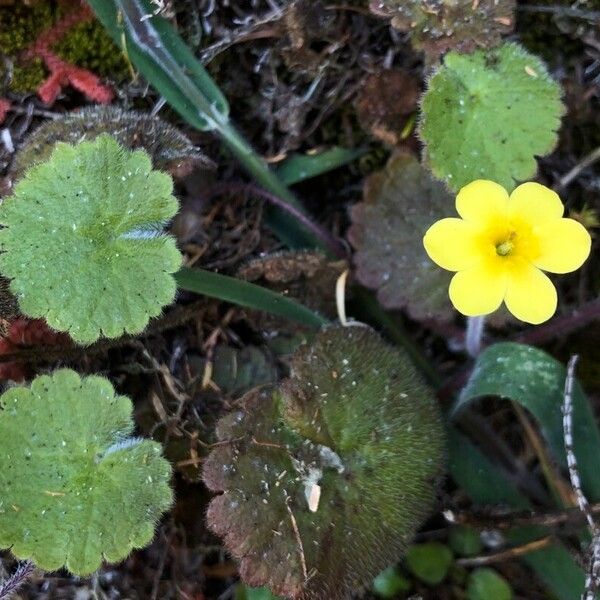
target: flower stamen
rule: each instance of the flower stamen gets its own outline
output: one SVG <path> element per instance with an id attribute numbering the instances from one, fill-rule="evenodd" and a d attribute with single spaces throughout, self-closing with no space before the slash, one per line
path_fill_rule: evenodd
<path id="1" fill-rule="evenodd" d="M 510 254 L 514 248 L 514 244 L 510 238 L 496 245 L 496 251 L 499 256 L 506 256 Z"/>

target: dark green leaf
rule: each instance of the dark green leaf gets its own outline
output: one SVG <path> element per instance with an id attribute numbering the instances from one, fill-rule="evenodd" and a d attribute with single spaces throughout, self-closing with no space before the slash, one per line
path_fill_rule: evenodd
<path id="1" fill-rule="evenodd" d="M 483 547 L 478 531 L 472 527 L 466 526 L 458 526 L 451 529 L 449 536 L 449 545 L 455 553 L 461 556 L 475 556 L 481 552 Z"/>
<path id="2" fill-rule="evenodd" d="M 518 402 L 534 416 L 553 455 L 560 464 L 566 467 L 566 457 L 563 438 L 562 411 L 563 394 L 566 371 L 563 365 L 546 353 L 534 347 L 508 342 L 493 345 L 483 352 L 478 358 L 470 378 L 462 392 L 454 409 L 455 414 L 481 396 L 498 396 Z M 600 433 L 595 423 L 594 414 L 580 385 L 575 383 L 573 402 L 573 429 L 574 447 L 584 490 L 591 500 L 600 500 L 600 478 L 598 474 L 598 458 L 600 454 Z"/>
<path id="3" fill-rule="evenodd" d="M 319 328 L 328 323 L 327 320 L 294 301 L 281 295 L 256 285 L 227 276 L 199 269 L 183 268 L 175 276 L 176 282 L 180 288 L 200 294 L 219 299 L 248 308 L 262 310 L 271 314 L 287 318 L 312 327 Z"/>
<path id="4" fill-rule="evenodd" d="M 318 154 L 293 154 L 276 167 L 276 173 L 283 182 L 287 185 L 292 185 L 328 172 L 338 168 L 353 161 L 366 153 L 366 149 L 349 149 L 341 147 L 334 147 Z"/>
<path id="5" fill-rule="evenodd" d="M 529 508 L 528 500 L 507 480 L 502 471 L 492 464 L 469 440 L 455 429 L 450 428 L 448 432 L 449 446 L 449 466 L 451 474 L 456 483 L 467 493 L 473 502 L 479 505 L 490 505 L 505 504 L 515 509 Z M 583 570 L 577 565 L 569 552 L 559 541 L 553 545 L 525 555 L 521 559 L 534 570 L 537 575 L 556 596 L 560 600 L 580 600 L 580 594 L 583 589 L 585 576 Z M 535 527 L 513 529 L 507 536 L 510 543 L 517 545 L 543 537 L 547 532 L 543 528 Z"/>
<path id="6" fill-rule="evenodd" d="M 439 542 L 427 542 L 429 543 L 420 544 L 413 546 L 408 550 L 406 557 L 407 564 L 413 574 L 426 583 L 430 585 L 436 585 L 442 582 L 446 576 L 453 561 L 453 556 L 451 550 L 446 546 Z"/>

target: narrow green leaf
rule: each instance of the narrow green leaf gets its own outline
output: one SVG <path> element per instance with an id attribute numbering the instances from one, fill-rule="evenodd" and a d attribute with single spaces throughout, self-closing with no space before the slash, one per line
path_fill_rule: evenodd
<path id="1" fill-rule="evenodd" d="M 202 130 L 215 129 L 214 120 L 227 120 L 229 111 L 228 103 L 213 80 L 167 20 L 162 18 L 148 19 L 147 30 L 156 32 L 156 38 L 142 38 L 140 34 L 134 34 L 132 28 L 128 27 L 129 21 L 139 18 L 139 14 L 152 14 L 153 8 L 142 0 L 126 0 L 122 3 L 111 0 L 89 0 L 89 3 L 113 40 L 124 50 L 131 61 L 165 98 L 189 123 Z M 153 53 L 143 51 L 146 46 L 152 47 Z"/>
<path id="2" fill-rule="evenodd" d="M 328 320 L 291 299 L 254 284 L 223 275 L 199 269 L 183 268 L 175 276 L 176 282 L 180 288 L 252 309 L 260 310 L 301 323 L 310 327 L 319 328 L 327 324 Z"/>
<path id="3" fill-rule="evenodd" d="M 503 473 L 488 460 L 474 445 L 469 439 L 451 427 L 448 432 L 449 450 L 449 469 L 454 480 L 469 496 L 473 502 L 479 505 L 495 505 L 503 503 L 515 509 L 529 508 L 529 502 L 505 477 Z M 559 600 L 579 600 L 585 579 L 584 572 L 575 562 L 568 550 L 561 543 L 557 542 L 553 545 L 520 557 L 538 576 Z M 510 543 L 516 545 L 528 542 L 545 535 L 548 531 L 538 527 L 520 527 L 509 532 L 507 538 Z"/>
<path id="4" fill-rule="evenodd" d="M 560 600 L 581 600 L 582 591 L 584 590 L 585 576 L 583 569 L 578 566 L 569 550 L 559 542 L 541 550 L 523 555 L 520 560 L 534 570 L 543 582 L 556 596 Z M 549 531 L 536 527 L 521 527 L 508 533 L 507 540 L 512 545 L 520 545 L 547 535 Z"/>
<path id="5" fill-rule="evenodd" d="M 566 371 L 563 365 L 546 353 L 534 347 L 510 342 L 493 345 L 483 352 L 478 358 L 474 369 L 454 408 L 454 415 L 481 396 L 498 396 L 518 402 L 534 416 L 553 455 L 562 466 L 566 467 L 566 457 L 563 438 L 562 411 L 563 394 Z M 600 454 L 600 434 L 590 405 L 580 385 L 576 383 L 574 388 L 573 407 L 573 428 L 574 448 L 584 489 L 590 500 L 600 500 L 600 478 L 598 474 L 598 458 Z"/>
<path id="6" fill-rule="evenodd" d="M 318 154 L 293 154 L 279 164 L 275 171 L 279 178 L 287 185 L 292 185 L 331 171 L 351 162 L 365 154 L 366 150 L 362 148 L 356 149 L 350 149 L 336 146 Z"/>
<path id="7" fill-rule="evenodd" d="M 143 18 L 152 14 L 156 7 L 148 0 L 88 0 L 90 5 L 113 39 L 125 52 L 135 67 L 144 77 L 188 123 L 201 130 L 213 130 L 257 182 L 275 195 L 299 209 L 303 210 L 299 201 L 238 132 L 229 120 L 229 106 L 216 84 L 173 27 L 167 20 L 159 16 Z M 272 228 L 284 243 L 293 244 L 297 247 L 323 247 L 322 243 L 296 219 L 278 210 L 272 210 L 279 218 L 273 219 Z"/>

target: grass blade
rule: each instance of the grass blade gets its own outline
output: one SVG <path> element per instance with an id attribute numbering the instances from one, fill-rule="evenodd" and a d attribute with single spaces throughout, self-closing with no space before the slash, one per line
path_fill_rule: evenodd
<path id="1" fill-rule="evenodd" d="M 215 298 L 248 308 L 264 311 L 296 322 L 317 329 L 329 323 L 328 320 L 293 300 L 257 285 L 234 278 L 200 269 L 182 268 L 175 276 L 178 286 L 182 289 Z"/>
<path id="2" fill-rule="evenodd" d="M 363 148 L 353 149 L 345 148 L 336 146 L 317 154 L 295 154 L 291 155 L 279 164 L 275 170 L 279 178 L 287 185 L 292 185 L 331 171 L 349 163 L 364 155 L 367 150 Z"/>
<path id="3" fill-rule="evenodd" d="M 189 124 L 201 130 L 211 130 L 218 134 L 224 143 L 257 182 L 269 191 L 297 208 L 302 209 L 300 202 L 236 130 L 229 120 L 229 106 L 215 83 L 170 23 L 160 16 L 151 16 L 155 7 L 147 0 L 87 0 L 90 5 L 112 38 L 126 53 L 133 64 L 147 80 Z M 275 222 L 274 231 L 286 242 L 309 247 L 322 247 L 321 241 L 317 239 L 297 221 L 284 214 L 281 218 L 281 224 Z"/>

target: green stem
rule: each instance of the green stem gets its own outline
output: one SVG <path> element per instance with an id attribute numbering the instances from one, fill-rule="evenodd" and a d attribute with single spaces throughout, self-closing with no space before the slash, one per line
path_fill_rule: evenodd
<path id="1" fill-rule="evenodd" d="M 199 129 L 214 131 L 248 172 L 262 187 L 296 208 L 305 212 L 300 202 L 270 168 L 264 160 L 238 132 L 229 120 L 227 101 L 210 76 L 170 24 L 159 16 L 148 18 L 154 7 L 146 0 L 87 0 L 118 45 L 123 48 L 135 66 L 158 91 L 190 124 Z M 273 209 L 268 216 L 267 222 L 283 242 L 293 247 L 318 247 L 328 251 L 304 224 L 278 209 Z"/>
<path id="2" fill-rule="evenodd" d="M 240 162 L 259 184 L 272 193 L 298 208 L 304 212 L 304 208 L 289 189 L 281 182 L 277 176 L 239 133 L 235 129 L 230 123 L 222 123 L 217 132 L 223 141 Z"/>
<path id="3" fill-rule="evenodd" d="M 229 122 L 222 122 L 216 130 L 221 139 L 250 175 L 263 187 L 276 197 L 280 198 L 295 208 L 306 214 L 305 209 L 290 190 L 280 180 L 276 175 Z M 267 212 L 267 223 L 280 239 L 289 247 L 318 247 L 329 252 L 327 246 L 299 221 L 281 210 L 275 208 Z"/>

